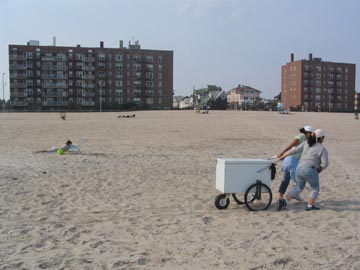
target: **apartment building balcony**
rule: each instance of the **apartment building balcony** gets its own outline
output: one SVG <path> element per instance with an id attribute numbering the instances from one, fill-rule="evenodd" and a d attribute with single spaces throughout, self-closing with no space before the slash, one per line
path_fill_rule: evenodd
<path id="1" fill-rule="evenodd" d="M 11 95 L 13 97 L 28 97 L 28 94 L 23 92 L 12 92 Z"/>
<path id="2" fill-rule="evenodd" d="M 16 107 L 14 106 L 21 107 L 25 107 L 29 105 L 27 104 L 29 104 L 27 100 L 25 101 L 10 101 L 10 105 Z"/>
<path id="3" fill-rule="evenodd" d="M 24 88 L 28 86 L 24 83 L 10 83 L 10 87 L 13 88 Z"/>
<path id="4" fill-rule="evenodd" d="M 82 101 L 81 105 L 84 106 L 95 106 L 95 101 Z"/>
<path id="5" fill-rule="evenodd" d="M 57 92 L 44 92 L 42 93 L 42 97 L 67 97 L 68 95 L 68 93 L 64 91 L 61 91 Z"/>
<path id="6" fill-rule="evenodd" d="M 41 59 L 43 61 L 55 61 L 55 57 L 51 56 L 42 56 Z"/>
<path id="7" fill-rule="evenodd" d="M 47 74 L 49 75 L 42 74 L 41 77 L 43 79 L 62 79 L 64 80 L 68 78 L 68 76 L 67 75 L 63 76 L 62 74 L 62 76 L 58 76 L 55 74 Z"/>
<path id="8" fill-rule="evenodd" d="M 95 75 L 86 75 L 82 78 L 85 79 L 90 80 L 94 80 L 95 79 Z"/>
<path id="9" fill-rule="evenodd" d="M 22 79 L 28 78 L 29 77 L 25 74 L 10 74 L 10 76 L 11 78 Z M 31 77 L 33 77 L 32 75 Z"/>
<path id="10" fill-rule="evenodd" d="M 9 60 L 25 60 L 26 58 L 24 56 L 20 55 L 10 55 L 9 58 Z"/>
<path id="11" fill-rule="evenodd" d="M 56 59 L 56 61 L 60 61 L 63 62 L 68 61 L 68 57 L 64 56 L 57 56 Z"/>
<path id="12" fill-rule="evenodd" d="M 93 57 L 86 57 L 85 60 L 85 62 L 95 62 L 95 58 Z"/>
<path id="13" fill-rule="evenodd" d="M 66 101 L 44 101 L 46 102 L 42 102 L 42 106 L 68 106 L 68 102 Z"/>
<path id="14" fill-rule="evenodd" d="M 22 66 L 24 65 L 11 64 L 10 67 L 10 69 L 19 70 L 23 70 L 27 68 L 27 67 Z"/>
<path id="15" fill-rule="evenodd" d="M 68 70 L 68 67 L 66 66 L 48 66 L 42 65 L 41 68 L 43 70 Z"/>
<path id="16" fill-rule="evenodd" d="M 95 69 L 95 67 L 93 66 L 85 66 L 84 69 L 86 71 L 94 71 Z"/>
<path id="17" fill-rule="evenodd" d="M 83 97 L 95 97 L 95 92 L 84 92 L 80 95 Z"/>
<path id="18" fill-rule="evenodd" d="M 67 85 L 65 84 L 49 84 L 43 83 L 42 86 L 42 88 L 67 88 Z"/>

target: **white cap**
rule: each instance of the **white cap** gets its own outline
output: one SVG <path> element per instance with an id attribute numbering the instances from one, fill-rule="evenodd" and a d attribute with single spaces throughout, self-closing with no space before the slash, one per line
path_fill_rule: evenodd
<path id="1" fill-rule="evenodd" d="M 311 126 L 307 126 L 309 125 L 305 126 L 304 127 L 305 132 L 314 132 L 314 128 Z"/>
<path id="2" fill-rule="evenodd" d="M 324 137 L 326 136 L 325 131 L 321 129 L 316 129 L 314 132 L 317 138 Z"/>

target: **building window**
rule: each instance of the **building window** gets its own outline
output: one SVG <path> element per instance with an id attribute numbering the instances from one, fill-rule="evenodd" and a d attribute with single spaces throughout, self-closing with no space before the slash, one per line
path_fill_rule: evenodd
<path id="1" fill-rule="evenodd" d="M 137 88 L 141 87 L 141 81 L 133 81 L 133 85 L 136 89 Z"/>
<path id="2" fill-rule="evenodd" d="M 153 90 L 151 89 L 147 89 L 145 93 L 148 95 L 153 95 Z"/>
<path id="3" fill-rule="evenodd" d="M 146 64 L 145 69 L 148 71 L 153 71 L 153 65 L 151 64 Z"/>
<path id="4" fill-rule="evenodd" d="M 118 78 L 123 78 L 123 72 L 115 72 L 115 77 Z"/>
<path id="5" fill-rule="evenodd" d="M 146 104 L 151 104 L 149 105 L 153 104 L 153 98 L 146 98 Z"/>
<path id="6" fill-rule="evenodd" d="M 123 55 L 119 54 L 115 56 L 115 60 L 118 61 L 123 61 Z"/>
<path id="7" fill-rule="evenodd" d="M 153 62 L 153 56 L 146 56 L 145 60 L 147 61 L 145 62 Z"/>
<path id="8" fill-rule="evenodd" d="M 83 78 L 84 77 L 84 73 L 81 71 L 77 71 L 76 73 L 76 77 L 79 78 Z"/>
<path id="9" fill-rule="evenodd" d="M 134 72 L 133 75 L 134 78 L 139 79 L 141 78 L 141 72 Z"/>
<path id="10" fill-rule="evenodd" d="M 146 81 L 146 87 L 153 87 L 153 82 L 151 81 Z"/>
<path id="11" fill-rule="evenodd" d="M 123 98 L 121 97 L 116 97 L 115 99 L 115 103 L 118 104 L 123 104 Z"/>
<path id="12" fill-rule="evenodd" d="M 138 71 L 142 70 L 141 69 L 141 64 L 133 64 L 133 70 Z"/>
<path id="13" fill-rule="evenodd" d="M 146 78 L 149 79 L 153 79 L 153 73 L 150 72 L 146 72 Z"/>
<path id="14" fill-rule="evenodd" d="M 104 53 L 101 53 L 98 55 L 98 59 L 101 61 L 105 60 L 106 58 Z"/>
<path id="15" fill-rule="evenodd" d="M 24 59 L 32 59 L 32 52 L 24 52 L 23 57 L 24 55 Z"/>
<path id="16" fill-rule="evenodd" d="M 83 60 L 85 57 L 83 54 L 77 53 L 76 56 L 76 60 Z"/>
<path id="17" fill-rule="evenodd" d="M 115 64 L 115 70 L 123 70 L 123 64 Z"/>
<path id="18" fill-rule="evenodd" d="M 76 63 L 76 69 L 83 70 L 84 68 L 84 63 Z"/>
<path id="19" fill-rule="evenodd" d="M 133 61 L 140 61 L 141 60 L 141 56 L 139 55 L 133 55 Z"/>
<path id="20" fill-rule="evenodd" d="M 122 87 L 123 85 L 123 81 L 116 80 L 115 82 L 115 86 L 118 87 Z"/>
<path id="21" fill-rule="evenodd" d="M 115 89 L 115 95 L 119 96 L 123 95 L 123 89 Z"/>

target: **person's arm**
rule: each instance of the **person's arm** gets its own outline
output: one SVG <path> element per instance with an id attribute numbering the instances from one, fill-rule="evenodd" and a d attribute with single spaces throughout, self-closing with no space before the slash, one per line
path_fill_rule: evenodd
<path id="1" fill-rule="evenodd" d="M 319 173 L 327 168 L 329 164 L 328 157 L 328 153 L 326 149 L 324 148 L 321 153 L 320 156 L 320 168 L 318 170 Z"/>
<path id="2" fill-rule="evenodd" d="M 279 160 L 283 160 L 284 159 L 288 156 L 296 154 L 301 153 L 303 152 L 304 146 L 306 142 L 306 141 L 302 143 L 294 148 L 290 149 L 287 153 L 280 156 L 279 159 Z"/>
<path id="3" fill-rule="evenodd" d="M 279 157 L 280 157 L 289 150 L 295 146 L 297 146 L 298 145 L 300 141 L 298 139 L 294 138 L 288 146 L 276 156 Z"/>

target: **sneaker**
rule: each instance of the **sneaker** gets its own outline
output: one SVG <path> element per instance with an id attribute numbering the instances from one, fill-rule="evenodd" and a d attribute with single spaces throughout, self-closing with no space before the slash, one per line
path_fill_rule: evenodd
<path id="1" fill-rule="evenodd" d="M 320 208 L 315 206 L 316 205 L 313 205 L 310 207 L 307 206 L 306 208 L 306 211 L 319 210 L 320 210 Z"/>
<path id="2" fill-rule="evenodd" d="M 285 199 L 279 199 L 277 205 L 277 210 L 279 211 L 284 208 L 285 208 L 287 204 Z"/>

